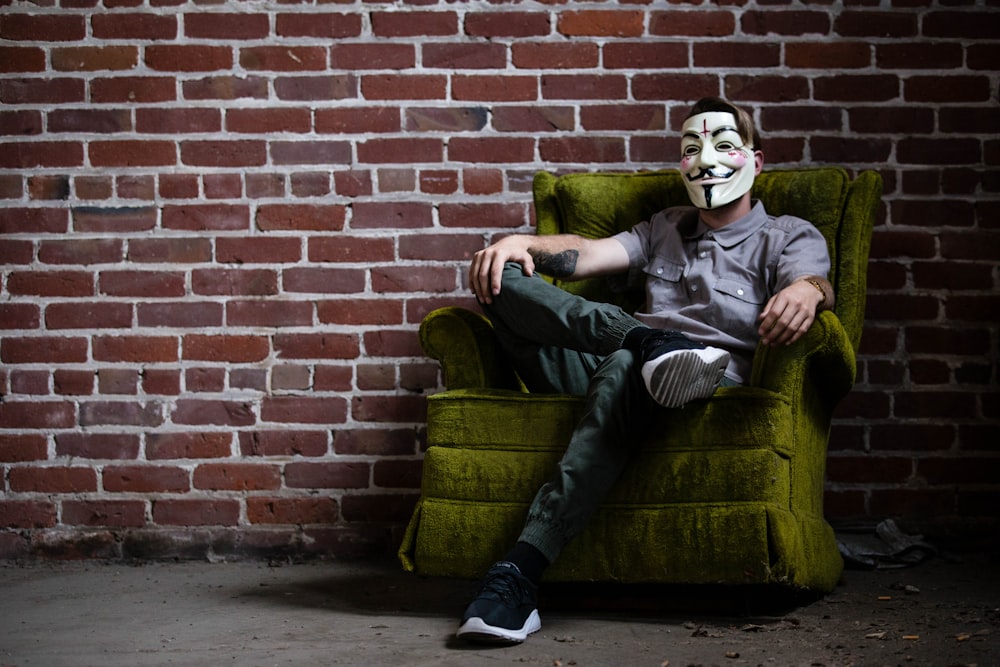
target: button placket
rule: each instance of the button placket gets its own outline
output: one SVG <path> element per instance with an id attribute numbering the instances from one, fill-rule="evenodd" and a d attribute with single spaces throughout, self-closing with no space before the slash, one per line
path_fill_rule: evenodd
<path id="1" fill-rule="evenodd" d="M 712 232 L 708 232 L 698 241 L 695 256 L 696 260 L 707 260 L 711 253 Z M 689 293 L 695 294 L 700 291 L 698 281 L 690 279 L 689 272 L 699 277 L 705 273 L 705 269 L 699 266 L 696 269 L 694 265 L 698 262 L 692 262 L 692 265 L 684 272 L 688 280 L 688 285 Z"/>

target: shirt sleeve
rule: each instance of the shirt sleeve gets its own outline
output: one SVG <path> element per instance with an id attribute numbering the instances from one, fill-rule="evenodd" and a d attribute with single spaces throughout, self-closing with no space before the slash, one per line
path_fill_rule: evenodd
<path id="1" fill-rule="evenodd" d="M 788 239 L 779 257 L 777 267 L 777 281 L 775 287 L 776 292 L 782 290 L 796 280 L 805 276 L 819 276 L 827 279 L 831 266 L 825 237 L 814 225 L 804 220 L 787 216 L 782 222 L 788 224 Z"/>
<path id="2" fill-rule="evenodd" d="M 650 238 L 650 221 L 643 221 L 633 226 L 630 230 L 618 233 L 612 237 L 624 247 L 628 255 L 630 271 L 646 265 Z"/>

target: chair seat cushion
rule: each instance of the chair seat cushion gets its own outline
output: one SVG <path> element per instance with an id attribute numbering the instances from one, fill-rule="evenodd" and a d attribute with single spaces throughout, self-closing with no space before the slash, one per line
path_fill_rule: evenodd
<path id="1" fill-rule="evenodd" d="M 671 452 L 642 450 L 637 453 L 608 496 L 606 503 L 635 506 L 693 502 L 715 502 L 725 499 L 740 502 L 757 500 L 787 505 L 790 495 L 788 460 L 775 452 L 759 448 Z M 560 457 L 558 452 L 439 447 L 430 447 L 425 456 L 422 496 L 426 498 L 517 503 L 531 501 L 540 486 L 549 480 Z"/>
<path id="2" fill-rule="evenodd" d="M 484 389 L 458 389 L 440 393 L 428 398 L 428 444 L 483 449 L 535 450 L 563 452 L 583 411 L 583 398 L 576 396 L 525 393 L 508 390 Z M 734 387 L 719 389 L 710 401 L 696 401 L 680 409 L 662 410 L 642 447 L 668 451 L 713 449 L 764 448 L 789 456 L 792 440 L 792 406 L 787 397 L 761 388 Z"/>

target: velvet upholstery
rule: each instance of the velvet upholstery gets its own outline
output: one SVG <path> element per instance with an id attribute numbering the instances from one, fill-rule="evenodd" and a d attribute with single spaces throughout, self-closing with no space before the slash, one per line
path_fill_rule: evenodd
<path id="1" fill-rule="evenodd" d="M 792 214 L 812 221 L 827 239 L 833 264 L 830 278 L 838 297 L 834 311 L 822 312 L 809 332 L 792 346 L 757 349 L 749 386 L 720 389 L 713 398 L 662 412 L 611 493 L 582 534 L 572 541 L 545 576 L 550 581 L 600 581 L 678 583 L 773 584 L 819 592 L 832 590 L 843 567 L 834 536 L 822 512 L 826 449 L 832 410 L 853 386 L 864 309 L 866 269 L 872 227 L 881 194 L 881 177 L 866 171 L 853 180 L 840 168 L 765 171 L 755 182 L 754 193 L 772 214 Z M 428 449 L 424 459 L 421 497 L 409 523 L 398 555 L 405 569 L 424 574 L 477 578 L 518 538 L 531 499 L 554 470 L 583 407 L 581 397 L 527 393 L 498 348 L 489 321 L 473 311 L 450 307 L 431 312 L 421 324 L 420 341 L 426 353 L 442 364 L 446 390 L 428 398 Z M 533 184 L 538 234 L 570 232 L 597 239 L 618 232 L 668 206 L 688 202 L 677 171 L 626 174 L 537 174 Z M 623 282 L 603 279 L 555 284 L 575 293 L 633 308 L 643 294 Z"/>

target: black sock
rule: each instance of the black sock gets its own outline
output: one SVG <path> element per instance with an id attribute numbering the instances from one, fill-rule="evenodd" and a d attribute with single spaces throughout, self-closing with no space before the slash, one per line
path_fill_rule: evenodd
<path id="1" fill-rule="evenodd" d="M 536 585 L 540 584 L 542 574 L 550 563 L 544 555 L 535 547 L 525 542 L 518 541 L 503 559 L 515 564 L 523 575 Z"/>
<path id="2" fill-rule="evenodd" d="M 627 333 L 621 345 L 622 349 L 629 350 L 633 352 L 639 352 L 642 341 L 651 333 L 656 330 L 644 326 L 640 326 L 632 329 Z"/>

